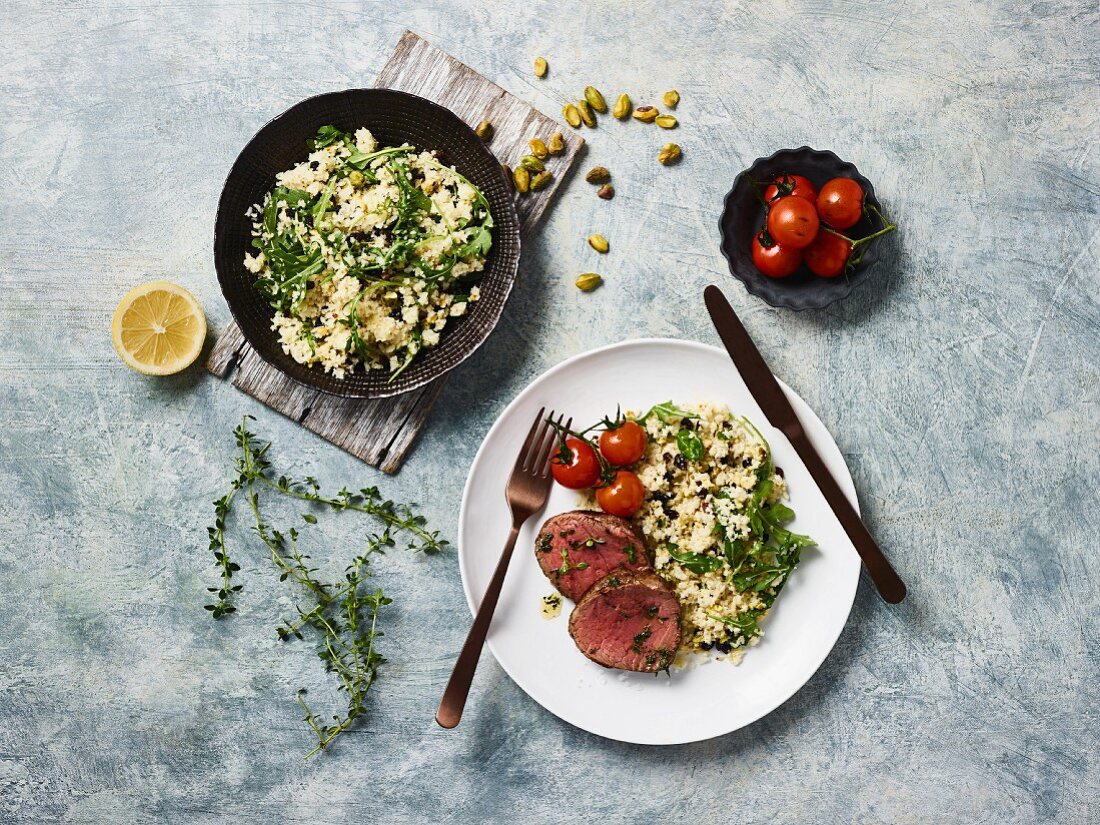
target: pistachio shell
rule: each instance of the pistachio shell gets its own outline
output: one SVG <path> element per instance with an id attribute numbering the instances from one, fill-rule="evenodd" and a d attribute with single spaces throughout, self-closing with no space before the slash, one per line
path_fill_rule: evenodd
<path id="1" fill-rule="evenodd" d="M 588 244 L 595 250 L 601 254 L 609 252 L 609 243 L 607 239 L 600 234 L 593 234 L 587 237 Z"/>
<path id="2" fill-rule="evenodd" d="M 652 122 L 658 117 L 658 111 L 654 106 L 647 106 L 636 107 L 633 113 L 633 117 L 638 120 L 644 122 Z"/>
<path id="3" fill-rule="evenodd" d="M 558 155 L 564 151 L 564 139 L 561 131 L 553 133 L 547 145 L 548 150 L 551 155 Z"/>
<path id="4" fill-rule="evenodd" d="M 575 284 L 578 289 L 587 292 L 593 291 L 601 285 L 603 281 L 602 277 L 596 273 L 584 273 L 577 277 Z"/>
<path id="5" fill-rule="evenodd" d="M 536 76 L 540 78 L 545 77 L 548 71 L 548 63 L 544 57 L 539 56 L 534 59 L 534 72 Z"/>
<path id="6" fill-rule="evenodd" d="M 597 196 L 605 200 L 609 200 L 613 198 L 615 193 L 614 187 L 610 184 L 605 184 L 597 190 Z"/>
<path id="7" fill-rule="evenodd" d="M 596 112 L 602 113 L 606 113 L 608 109 L 606 102 L 602 94 L 595 87 L 590 85 L 585 88 L 584 93 L 584 98 Z"/>
<path id="8" fill-rule="evenodd" d="M 536 137 L 529 140 L 529 145 L 531 150 L 531 154 L 540 159 L 544 159 L 549 155 L 549 151 L 545 143 L 539 138 Z"/>
<path id="9" fill-rule="evenodd" d="M 596 125 L 596 120 L 595 115 L 591 106 L 587 100 L 581 100 L 577 102 L 577 107 L 581 118 L 585 125 L 593 129 Z"/>
<path id="10" fill-rule="evenodd" d="M 668 143 L 658 152 L 658 159 L 661 164 L 666 165 L 672 164 L 679 160 L 681 156 L 681 149 L 679 145 L 674 143 Z"/>
<path id="11" fill-rule="evenodd" d="M 538 172 L 544 170 L 544 164 L 540 159 L 532 155 L 525 155 L 521 160 L 521 166 L 532 172 Z"/>
<path id="12" fill-rule="evenodd" d="M 530 182 L 530 187 L 531 191 L 536 191 L 542 189 L 549 183 L 552 178 L 552 174 L 549 171 L 543 170 L 536 173 L 532 178 Z"/>
<path id="13" fill-rule="evenodd" d="M 632 107 L 632 103 L 628 95 L 625 93 L 619 96 L 612 112 L 614 117 L 621 120 L 627 118 L 631 113 Z"/>
<path id="14" fill-rule="evenodd" d="M 663 114 L 658 116 L 654 119 L 656 124 L 660 127 L 666 129 L 676 128 L 678 121 L 673 115 Z"/>
<path id="15" fill-rule="evenodd" d="M 475 129 L 475 133 L 485 142 L 490 142 L 492 139 L 495 131 L 493 125 L 488 120 L 484 120 L 479 123 Z"/>
<path id="16" fill-rule="evenodd" d="M 586 173 L 585 180 L 590 183 L 603 183 L 609 181 L 611 176 L 609 170 L 601 166 L 594 167 Z"/>
<path id="17" fill-rule="evenodd" d="M 530 182 L 530 173 L 528 169 L 522 166 L 518 166 L 513 173 L 513 179 L 516 191 L 524 193 L 529 192 Z"/>
<path id="18" fill-rule="evenodd" d="M 581 114 L 577 106 L 572 103 L 568 103 L 563 108 L 563 115 L 567 123 L 574 128 L 580 128 L 582 121 Z"/>
<path id="19" fill-rule="evenodd" d="M 662 97 L 663 103 L 670 108 L 675 108 L 678 104 L 681 98 L 677 90 L 671 90 L 664 93 Z"/>

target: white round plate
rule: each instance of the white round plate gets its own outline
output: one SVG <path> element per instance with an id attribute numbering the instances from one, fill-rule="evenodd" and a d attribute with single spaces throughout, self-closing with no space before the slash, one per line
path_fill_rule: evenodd
<path id="1" fill-rule="evenodd" d="M 803 551 L 802 560 L 763 623 L 764 636 L 757 646 L 748 648 L 741 664 L 711 658 L 698 665 L 655 675 L 605 669 L 582 656 L 567 631 L 571 602 L 565 599 L 561 616 L 549 621 L 541 616 L 540 599 L 554 590 L 534 559 L 534 539 L 542 522 L 551 515 L 578 507 L 578 494 L 554 484 L 546 509 L 529 520 L 521 531 L 487 641 L 490 650 L 510 677 L 543 707 L 569 723 L 600 736 L 637 744 L 677 744 L 702 740 L 735 731 L 777 708 L 806 682 L 830 652 L 851 611 L 860 569 L 857 553 L 786 438 L 770 426 L 724 350 L 698 343 L 669 339 L 643 339 L 616 344 L 576 356 L 547 371 L 520 393 L 495 422 L 477 453 L 464 490 L 458 534 L 459 561 L 466 598 L 473 612 L 487 587 L 512 522 L 503 493 L 514 461 L 539 408 L 555 409 L 584 427 L 621 409 L 643 411 L 658 402 L 721 402 L 752 420 L 771 444 L 776 465 L 784 469 L 796 518 L 790 529 L 813 536 L 818 546 Z M 839 449 L 820 420 L 797 394 L 781 384 L 815 447 L 855 507 L 855 488 Z"/>

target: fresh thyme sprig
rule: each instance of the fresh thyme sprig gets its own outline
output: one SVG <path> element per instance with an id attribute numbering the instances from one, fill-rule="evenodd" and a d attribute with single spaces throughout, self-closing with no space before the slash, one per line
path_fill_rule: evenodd
<path id="1" fill-rule="evenodd" d="M 434 554 L 449 544 L 425 526 L 425 520 L 408 506 L 385 499 L 376 486 L 353 492 L 344 487 L 334 496 L 324 495 L 314 477 L 298 482 L 284 476 L 274 479 L 267 454 L 271 443 L 260 442 L 247 428 L 248 415 L 233 432 L 240 452 L 234 464 L 237 473 L 227 493 L 215 502 L 215 523 L 207 530 L 221 579 L 220 585 L 208 588 L 217 598 L 205 607 L 216 619 L 236 611 L 233 598 L 243 587 L 232 583 L 233 574 L 240 570 L 226 549 L 225 526 L 237 493 L 243 490 L 251 512 L 254 531 L 268 550 L 272 562 L 280 572 L 280 581 L 293 580 L 306 591 L 306 597 L 296 608 L 298 615 L 293 621 L 284 618 L 276 630 L 280 640 L 304 639 L 303 630 L 313 630 L 319 638 L 318 655 L 339 680 L 339 689 L 347 695 L 347 711 L 332 716 L 332 722 L 321 721 L 306 702 L 304 688 L 296 697 L 305 714 L 304 720 L 317 737 L 317 744 L 305 755 L 309 757 L 328 746 L 364 712 L 366 694 L 377 678 L 379 667 L 386 661 L 374 644 L 383 633 L 377 628 L 380 609 L 392 602 L 379 587 L 368 589 L 370 557 L 398 544 L 398 536 L 406 536 L 409 550 Z M 370 515 L 382 522 L 382 531 L 368 534 L 366 549 L 347 566 L 342 579 L 335 583 L 322 582 L 298 542 L 300 534 L 296 527 L 284 532 L 273 528 L 264 518 L 260 504 L 260 488 L 282 496 L 339 511 L 349 510 Z M 317 517 L 311 513 L 301 515 L 306 524 L 317 524 Z"/>

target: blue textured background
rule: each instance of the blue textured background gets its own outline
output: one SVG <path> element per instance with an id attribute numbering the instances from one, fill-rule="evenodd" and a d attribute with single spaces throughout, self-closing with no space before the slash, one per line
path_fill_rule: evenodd
<path id="1" fill-rule="evenodd" d="M 0 318 L 6 337 L 0 352 L 0 623 L 0 821 L 132 822 L 553 821 L 1096 822 L 1098 801 L 1097 680 L 1100 305 L 1098 301 L 1100 18 L 1095 2 L 877 2 L 589 3 L 576 2 L 242 3 L 6 2 L 0 10 Z M 721 283 L 775 370 L 806 398 L 833 431 L 853 471 L 869 523 L 911 586 L 907 603 L 889 608 L 862 582 L 849 626 L 816 677 L 780 710 L 737 734 L 695 745 L 653 750 L 603 741 L 563 724 L 529 700 L 485 657 L 463 726 L 442 732 L 431 715 L 468 623 L 455 558 L 385 557 L 376 572 L 397 600 L 386 622 L 388 664 L 364 725 L 330 753 L 303 763 L 308 740 L 292 695 L 301 685 L 321 703 L 332 685 L 307 647 L 283 648 L 271 631 L 292 602 L 245 531 L 233 533 L 246 589 L 236 618 L 214 624 L 200 608 L 213 575 L 203 533 L 234 456 L 230 430 L 245 412 L 257 415 L 280 467 L 336 484 L 380 483 L 391 496 L 421 500 L 432 525 L 453 536 L 463 479 L 478 443 L 498 412 L 534 375 L 571 354 L 630 336 L 665 335 L 717 342 L 700 303 L 703 285 Z M 214 331 L 228 320 L 209 254 L 216 197 L 234 154 L 266 119 L 313 93 L 369 83 L 408 26 L 550 114 L 589 83 L 645 101 L 678 87 L 684 163 L 666 170 L 652 159 L 667 133 L 603 120 L 585 161 L 612 167 L 619 195 L 607 204 L 575 179 L 525 253 L 519 284 L 499 331 L 451 380 L 417 449 L 398 478 L 387 479 L 199 370 L 157 381 L 130 373 L 113 354 L 108 325 L 117 299 L 135 283 L 166 276 L 201 298 Z M 826 311 L 793 315 L 750 298 L 724 271 L 714 224 L 731 178 L 757 156 L 808 142 L 857 163 L 901 227 L 880 280 Z M 339 564 L 357 548 L 364 524 L 350 516 L 325 519 L 317 558 Z M 592 296 L 576 292 L 572 278 L 598 268 L 608 283 Z M 593 230 L 609 237 L 613 253 L 598 259 L 583 240 Z M 540 83 L 529 70 L 536 53 L 550 59 L 551 75 Z"/>

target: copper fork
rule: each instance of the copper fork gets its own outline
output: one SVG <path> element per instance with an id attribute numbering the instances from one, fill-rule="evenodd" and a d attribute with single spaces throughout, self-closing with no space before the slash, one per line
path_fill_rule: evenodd
<path id="1" fill-rule="evenodd" d="M 483 646 L 499 597 L 519 531 L 524 523 L 545 505 L 551 485 L 550 460 L 556 437 L 555 430 L 549 422 L 554 418 L 554 411 L 544 417 L 545 409 L 541 407 L 521 449 L 506 488 L 506 496 L 512 515 L 512 528 L 495 571 L 478 608 L 474 621 L 455 665 L 436 714 L 437 723 L 445 728 L 454 728 L 460 721 Z M 558 416 L 556 424 L 561 425 L 563 416 Z M 564 426 L 571 427 L 572 418 Z"/>

